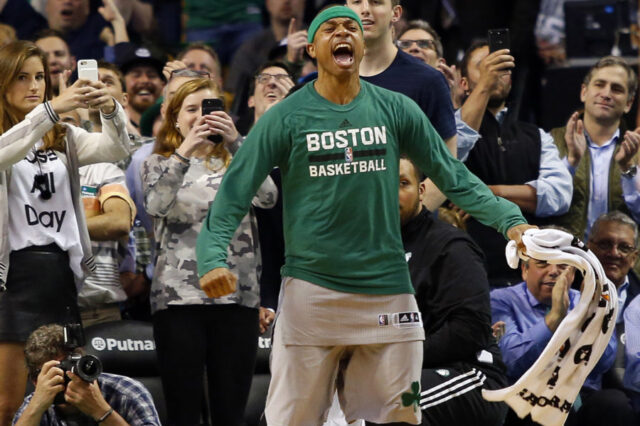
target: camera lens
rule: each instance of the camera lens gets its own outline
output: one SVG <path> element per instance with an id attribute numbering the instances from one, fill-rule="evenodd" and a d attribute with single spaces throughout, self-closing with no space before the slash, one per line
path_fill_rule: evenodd
<path id="1" fill-rule="evenodd" d="M 76 366 L 78 371 L 74 371 L 79 377 L 88 382 L 93 382 L 99 376 L 102 371 L 102 365 L 99 359 L 92 355 L 84 355 L 78 360 Z"/>

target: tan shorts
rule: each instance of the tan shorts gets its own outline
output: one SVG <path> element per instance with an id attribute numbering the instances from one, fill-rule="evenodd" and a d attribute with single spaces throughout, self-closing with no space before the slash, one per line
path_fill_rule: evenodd
<path id="1" fill-rule="evenodd" d="M 414 295 L 371 295 L 343 293 L 321 287 L 298 279 L 286 278 L 283 282 L 282 294 L 275 326 L 271 358 L 271 380 L 265 413 L 268 426 L 319 426 L 326 420 L 334 393 L 337 389 L 342 409 L 348 421 L 363 419 L 377 423 L 404 422 L 418 425 L 422 419 L 418 405 L 424 333 Z"/>

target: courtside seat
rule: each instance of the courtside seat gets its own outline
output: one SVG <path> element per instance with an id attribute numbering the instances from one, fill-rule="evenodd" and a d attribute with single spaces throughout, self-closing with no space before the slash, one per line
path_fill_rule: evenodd
<path id="1" fill-rule="evenodd" d="M 148 389 L 152 396 L 162 425 L 166 423 L 166 407 L 158 365 L 153 334 L 153 328 L 151 323 L 132 320 L 121 320 L 97 324 L 84 328 L 86 343 L 84 348 L 87 353 L 97 356 L 102 362 L 104 372 L 127 376 L 139 381 Z"/>

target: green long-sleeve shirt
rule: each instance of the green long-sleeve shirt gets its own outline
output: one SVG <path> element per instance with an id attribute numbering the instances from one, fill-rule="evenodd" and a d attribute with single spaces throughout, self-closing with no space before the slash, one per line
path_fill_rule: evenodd
<path id="1" fill-rule="evenodd" d="M 361 81 L 361 92 L 348 105 L 337 105 L 321 97 L 310 83 L 269 110 L 255 125 L 230 165 L 199 236 L 197 246 L 198 269 L 200 276 L 217 267 L 226 267 L 227 245 L 258 187 L 273 167 L 279 167 L 282 175 L 286 259 L 281 275 L 296 277 L 337 291 L 373 294 L 413 293 L 401 240 L 398 197 L 400 154 L 407 154 L 453 202 L 482 222 L 504 233 L 510 228 L 525 221 L 516 205 L 495 195 L 460 162 L 450 155 L 444 143 L 418 106 L 406 96 Z"/>

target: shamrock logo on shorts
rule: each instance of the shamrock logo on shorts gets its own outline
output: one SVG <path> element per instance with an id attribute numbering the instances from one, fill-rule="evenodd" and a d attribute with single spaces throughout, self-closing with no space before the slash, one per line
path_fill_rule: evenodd
<path id="1" fill-rule="evenodd" d="M 420 386 L 419 382 L 415 381 L 416 382 L 412 382 L 410 392 L 404 392 L 401 396 L 402 404 L 404 407 L 408 407 L 412 405 L 414 406 L 414 413 L 419 405 L 420 397 Z"/>

